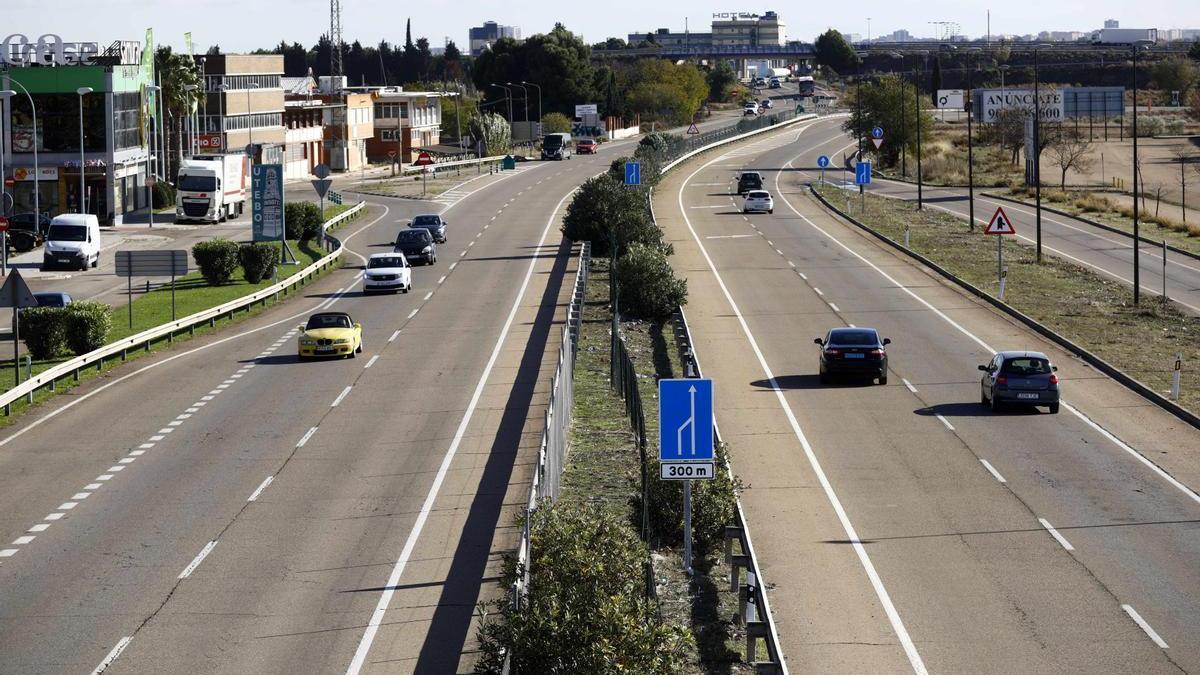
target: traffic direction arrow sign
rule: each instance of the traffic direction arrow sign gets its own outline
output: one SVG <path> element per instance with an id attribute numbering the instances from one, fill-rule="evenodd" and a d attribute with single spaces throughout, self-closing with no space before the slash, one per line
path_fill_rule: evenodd
<path id="1" fill-rule="evenodd" d="M 998 207 L 985 230 L 983 233 L 993 235 L 1011 235 L 1016 234 L 1015 229 L 1011 221 L 1000 206 Z"/>
<path id="2" fill-rule="evenodd" d="M 871 131 L 871 135 L 873 139 L 882 139 L 884 135 L 884 131 L 882 127 L 876 126 Z"/>
<path id="3" fill-rule="evenodd" d="M 830 160 L 827 155 L 820 155 L 817 159 L 817 164 L 819 168 L 823 169 L 829 166 Z"/>
<path id="4" fill-rule="evenodd" d="M 694 461 L 713 461 L 713 388 L 711 379 L 664 379 L 659 381 L 660 461 L 667 462 Z"/>

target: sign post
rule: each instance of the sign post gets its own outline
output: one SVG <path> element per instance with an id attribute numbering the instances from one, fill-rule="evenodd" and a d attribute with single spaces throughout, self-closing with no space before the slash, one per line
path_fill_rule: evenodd
<path id="1" fill-rule="evenodd" d="M 0 260 L 0 274 L 7 275 L 8 240 L 7 232 L 9 228 L 9 220 L 0 214 L 0 237 L 3 237 L 3 256 Z M 35 222 L 38 219 L 35 213 Z"/>
<path id="2" fill-rule="evenodd" d="M 1180 396 L 1181 382 L 1182 353 L 1177 353 L 1173 370 L 1171 392 L 1171 400 L 1178 401 Z"/>
<path id="3" fill-rule="evenodd" d="M 320 208 L 322 225 L 321 228 L 321 243 L 324 247 L 325 239 L 325 197 L 328 192 L 332 184 L 332 180 L 328 178 L 330 170 L 327 165 L 322 163 L 316 166 L 313 171 L 313 175 L 316 176 L 316 180 L 310 181 L 320 200 Z"/>
<path id="4" fill-rule="evenodd" d="M 424 167 L 434 164 L 434 162 L 430 154 L 425 151 L 421 151 L 414 163 L 415 166 Z M 426 193 L 426 190 L 428 170 L 422 168 L 422 183 L 423 197 Z"/>
<path id="5" fill-rule="evenodd" d="M 20 385 L 19 326 L 19 309 L 39 306 L 36 298 L 28 285 L 21 276 L 19 269 L 14 268 L 12 275 L 8 277 L 0 291 L 0 298 L 1 306 L 11 307 L 13 311 L 12 331 L 13 339 L 13 356 L 15 380 L 15 385 Z"/>
<path id="6" fill-rule="evenodd" d="M 998 207 L 985 230 L 984 233 L 990 235 L 997 235 L 997 263 L 999 291 L 998 298 L 1003 301 L 1006 281 L 1007 269 L 1003 263 L 1003 236 L 1016 234 L 1015 229 L 1002 207 Z"/>
<path id="7" fill-rule="evenodd" d="M 120 250 L 115 253 L 116 275 L 127 277 L 128 309 L 129 328 L 133 328 L 132 280 L 134 276 L 154 277 L 159 276 L 170 276 L 171 282 L 172 321 L 176 320 L 175 279 L 188 273 L 188 252 L 184 250 Z"/>
<path id="8" fill-rule="evenodd" d="M 660 480 L 684 480 L 684 567 L 687 574 L 692 574 L 691 479 L 712 480 L 715 476 L 713 406 L 713 384 L 711 379 L 664 379 L 659 381 L 659 422 Z"/>

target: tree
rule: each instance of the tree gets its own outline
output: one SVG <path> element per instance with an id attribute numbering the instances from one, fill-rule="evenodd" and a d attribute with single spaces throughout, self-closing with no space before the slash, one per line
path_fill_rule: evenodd
<path id="1" fill-rule="evenodd" d="M 483 147 L 482 151 L 484 156 L 493 156 L 509 152 L 512 146 L 512 137 L 510 124 L 502 117 L 494 113 L 485 113 L 485 114 L 472 118 L 469 125 L 472 138 L 478 143 L 482 143 Z"/>
<path id="2" fill-rule="evenodd" d="M 554 112 L 545 115 L 542 119 L 542 129 L 544 133 L 570 133 L 572 128 L 572 120 L 562 113 Z"/>
<path id="3" fill-rule="evenodd" d="M 213 44 L 206 52 L 206 56 L 218 56 L 223 55 L 219 44 Z"/>
<path id="4" fill-rule="evenodd" d="M 1193 42 L 1192 46 L 1189 48 L 1188 55 L 1191 59 L 1200 61 L 1200 41 L 1196 41 L 1198 42 Z"/>
<path id="5" fill-rule="evenodd" d="M 195 59 L 187 55 L 173 53 L 170 47 L 162 47 L 155 53 L 156 70 L 160 77 L 165 113 L 169 121 L 163 122 L 167 133 L 174 136 L 175 144 L 168 160 L 170 164 L 177 168 L 183 156 L 184 121 L 189 117 L 193 107 L 198 103 L 200 96 L 200 89 L 188 91 L 187 86 L 192 85 L 199 87 L 200 81 Z M 168 170 L 168 176 L 173 176 L 175 172 Z M 169 140 L 166 147 L 172 147 Z"/>
<path id="6" fill-rule="evenodd" d="M 1167 58 L 1154 64 L 1151 71 L 1153 80 L 1156 86 L 1168 96 L 1170 92 L 1179 91 L 1184 101 L 1197 78 L 1197 67 L 1192 61 L 1182 58 Z"/>
<path id="7" fill-rule="evenodd" d="M 453 138 L 458 139 L 460 134 L 470 135 L 470 120 L 479 115 L 478 98 L 464 96 L 461 90 L 458 96 L 447 96 L 441 98 L 441 110 L 442 114 L 441 135 L 444 139 Z"/>
<path id="8" fill-rule="evenodd" d="M 932 70 L 930 94 L 933 104 L 936 106 L 938 102 L 938 90 L 943 89 L 943 75 L 941 63 L 941 59 L 935 56 L 934 61 L 934 65 Z"/>
<path id="9" fill-rule="evenodd" d="M 1070 127 L 1058 124 L 1054 125 L 1043 125 L 1041 134 L 1049 162 L 1060 168 L 1060 188 L 1065 190 L 1065 182 L 1068 171 L 1073 169 L 1080 173 L 1087 172 L 1094 163 L 1091 153 L 1092 138 L 1085 132 L 1081 133 Z"/>
<path id="10" fill-rule="evenodd" d="M 457 82 L 462 80 L 465 75 L 465 70 L 461 52 L 454 41 L 449 41 L 446 45 L 442 58 L 442 65 L 441 74 L 443 79 Z"/>
<path id="11" fill-rule="evenodd" d="M 709 84 L 693 64 L 676 64 L 664 59 L 641 59 L 623 73 L 625 97 L 631 111 L 641 114 L 644 120 L 657 120 L 680 124 L 689 123 L 709 94 Z"/>
<path id="12" fill-rule="evenodd" d="M 706 77 L 709 88 L 709 100 L 716 102 L 722 102 L 727 100 L 738 83 L 737 75 L 727 60 L 720 59 Z"/>
<path id="13" fill-rule="evenodd" d="M 1025 110 L 1014 108 L 1007 108 L 997 112 L 993 122 L 982 127 L 980 135 L 981 140 L 986 143 L 991 143 L 998 146 L 1003 150 L 1008 150 L 1011 154 L 1011 163 L 1015 165 L 1018 161 L 1018 154 L 1024 144 L 1025 121 L 1027 116 Z"/>
<path id="14" fill-rule="evenodd" d="M 827 66 L 840 73 L 849 72 L 859 61 L 858 57 L 851 46 L 847 42 L 840 32 L 834 29 L 829 29 L 817 38 L 815 44 L 816 59 L 818 64 Z"/>
<path id="15" fill-rule="evenodd" d="M 885 128 L 887 137 L 878 151 L 881 163 L 887 166 L 894 166 L 900 157 L 902 148 L 915 149 L 918 119 L 916 114 L 912 90 L 900 75 L 883 75 L 877 82 L 866 83 L 849 89 L 850 99 L 847 103 L 851 116 L 842 126 L 845 131 L 855 137 L 869 138 L 871 130 L 877 126 Z M 919 119 L 921 133 L 927 137 L 933 129 L 933 118 L 922 109 Z M 864 144 L 864 148 L 871 149 L 871 144 Z"/>
<path id="16" fill-rule="evenodd" d="M 647 196 L 643 188 L 625 186 L 605 173 L 583 183 L 569 205 L 563 220 L 562 233 L 572 241 L 592 241 L 593 256 L 609 256 L 614 235 L 616 239 L 618 257 L 622 255 L 633 242 L 656 246 L 662 246 L 662 232 L 650 218 Z"/>

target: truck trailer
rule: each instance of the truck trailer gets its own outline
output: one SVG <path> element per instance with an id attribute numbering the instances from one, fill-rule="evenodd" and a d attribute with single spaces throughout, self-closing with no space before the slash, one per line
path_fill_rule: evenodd
<path id="1" fill-rule="evenodd" d="M 238 217 L 244 212 L 249 174 L 249 156 L 232 154 L 207 156 L 184 161 L 178 173 L 177 184 L 176 222 L 204 222 L 215 223 Z"/>
<path id="2" fill-rule="evenodd" d="M 1157 29 L 1117 28 L 1113 29 L 1101 29 L 1092 33 L 1092 44 L 1132 45 L 1137 44 L 1152 44 L 1157 42 Z"/>

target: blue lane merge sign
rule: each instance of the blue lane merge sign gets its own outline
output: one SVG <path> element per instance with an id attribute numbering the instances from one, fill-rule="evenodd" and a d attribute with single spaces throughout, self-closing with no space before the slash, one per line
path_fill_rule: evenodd
<path id="1" fill-rule="evenodd" d="M 881 127 L 875 126 L 871 132 L 872 138 L 877 139 L 882 139 L 884 135 L 884 131 Z"/>
<path id="2" fill-rule="evenodd" d="M 855 181 L 856 185 L 867 185 L 871 184 L 871 163 L 863 161 L 864 162 L 858 162 L 855 166 Z"/>
<path id="3" fill-rule="evenodd" d="M 627 162 L 625 165 L 625 185 L 641 185 L 640 172 L 640 162 Z"/>
<path id="4" fill-rule="evenodd" d="M 659 383 L 660 462 L 711 461 L 714 457 L 713 422 L 713 388 L 711 379 L 662 379 Z"/>
<path id="5" fill-rule="evenodd" d="M 825 155 L 818 156 L 817 163 L 818 167 L 823 169 L 828 167 L 830 163 L 829 157 Z"/>

